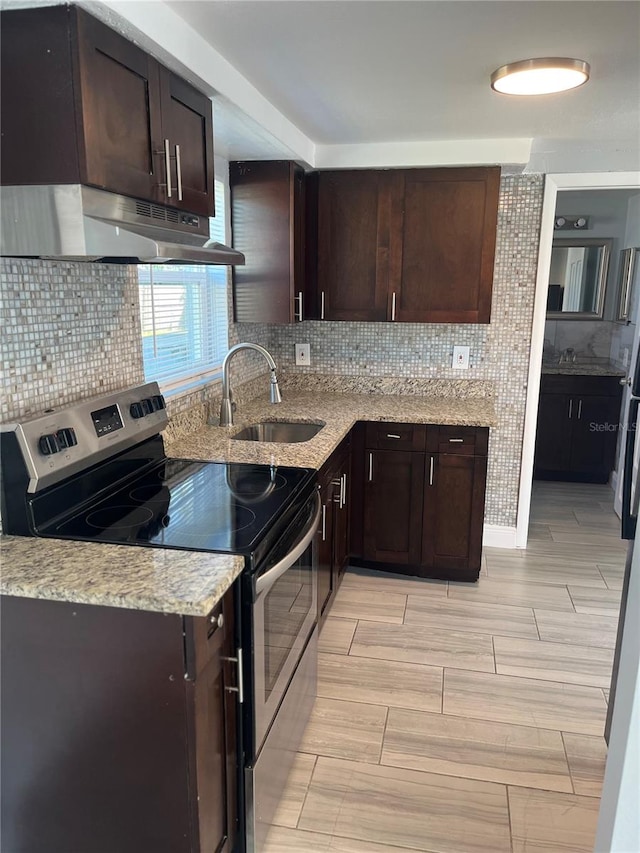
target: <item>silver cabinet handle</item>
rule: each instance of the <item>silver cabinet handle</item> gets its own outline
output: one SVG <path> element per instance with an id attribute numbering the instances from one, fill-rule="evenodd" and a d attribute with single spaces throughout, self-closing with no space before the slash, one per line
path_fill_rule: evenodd
<path id="1" fill-rule="evenodd" d="M 339 504 L 340 508 L 342 507 L 342 482 L 341 478 L 330 481 L 332 485 L 340 487 L 340 491 L 337 496 L 334 496 L 333 501 L 334 503 Z"/>
<path id="2" fill-rule="evenodd" d="M 182 186 L 181 163 L 180 147 L 179 144 L 175 144 L 176 171 L 177 169 L 177 190 L 178 200 L 181 201 L 183 200 Z"/>
<path id="3" fill-rule="evenodd" d="M 450 438 L 449 441 L 451 443 L 463 443 L 464 439 L 462 438 Z"/>
<path id="4" fill-rule="evenodd" d="M 242 648 L 239 647 L 236 651 L 236 657 L 221 656 L 221 660 L 236 663 L 237 667 L 237 687 L 225 686 L 225 690 L 228 692 L 233 692 L 238 694 L 238 702 L 242 705 L 244 700 L 243 685 L 243 665 Z"/>
<path id="5" fill-rule="evenodd" d="M 433 485 L 434 475 L 434 458 L 432 455 L 430 458 L 430 464 L 429 485 L 431 486 Z"/>
<path id="6" fill-rule="evenodd" d="M 171 165 L 170 144 L 169 139 L 164 139 L 164 151 L 166 175 L 166 183 L 167 197 L 172 199 L 171 171 Z"/>
<path id="7" fill-rule="evenodd" d="M 301 323 L 303 320 L 303 293 L 304 292 L 300 291 L 297 296 L 294 297 L 294 302 L 297 301 L 298 303 L 298 314 L 297 318 Z M 294 315 L 296 313 L 294 309 Z"/>
<path id="8" fill-rule="evenodd" d="M 320 319 L 323 320 L 325 319 L 325 292 L 321 290 L 321 302 Z"/>
<path id="9" fill-rule="evenodd" d="M 388 434 L 385 436 L 389 439 L 401 439 L 401 436 L 397 434 Z"/>
<path id="10" fill-rule="evenodd" d="M 369 474 L 368 478 L 370 482 L 373 481 L 373 453 L 369 451 Z"/>
<path id="11" fill-rule="evenodd" d="M 392 294 L 392 303 L 391 320 L 395 322 L 396 316 L 396 294 L 394 291 Z"/>
<path id="12" fill-rule="evenodd" d="M 344 508 L 346 506 L 347 498 L 347 475 L 345 472 L 341 477 L 341 508 Z"/>
<path id="13" fill-rule="evenodd" d="M 322 509 L 322 525 L 321 530 L 322 542 L 326 541 L 326 506 L 327 505 L 323 504 Z"/>
<path id="14" fill-rule="evenodd" d="M 573 401 L 571 398 L 569 401 L 568 416 L 568 418 L 571 419 L 572 417 Z"/>
<path id="15" fill-rule="evenodd" d="M 580 399 L 578 405 L 577 419 L 581 419 L 582 409 L 582 399 Z"/>

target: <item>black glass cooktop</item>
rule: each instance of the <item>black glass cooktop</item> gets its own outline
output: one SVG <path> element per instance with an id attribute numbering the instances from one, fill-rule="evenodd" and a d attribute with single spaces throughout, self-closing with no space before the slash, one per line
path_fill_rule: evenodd
<path id="1" fill-rule="evenodd" d="M 307 469 L 172 459 L 167 459 L 117 488 L 100 500 L 43 527 L 39 535 L 73 539 L 249 555 L 277 530 L 281 530 L 312 491 L 316 473 Z"/>

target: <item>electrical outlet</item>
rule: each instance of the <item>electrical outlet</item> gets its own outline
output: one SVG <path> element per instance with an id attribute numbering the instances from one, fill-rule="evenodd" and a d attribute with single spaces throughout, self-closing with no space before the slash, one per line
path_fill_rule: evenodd
<path id="1" fill-rule="evenodd" d="M 310 349 L 310 343 L 303 343 L 301 344 L 295 344 L 295 364 L 298 366 L 311 366 Z"/>
<path id="2" fill-rule="evenodd" d="M 470 351 L 470 346 L 454 346 L 453 351 L 452 368 L 457 369 L 469 369 Z"/>

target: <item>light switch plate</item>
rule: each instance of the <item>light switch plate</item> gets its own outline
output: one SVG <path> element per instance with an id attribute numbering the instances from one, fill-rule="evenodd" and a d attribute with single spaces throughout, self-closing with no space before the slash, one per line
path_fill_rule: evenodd
<path id="1" fill-rule="evenodd" d="M 295 343 L 295 364 L 298 366 L 311 366 L 310 349 L 310 343 Z"/>
<path id="2" fill-rule="evenodd" d="M 453 351 L 452 368 L 457 369 L 469 369 L 470 353 L 470 346 L 454 346 Z"/>

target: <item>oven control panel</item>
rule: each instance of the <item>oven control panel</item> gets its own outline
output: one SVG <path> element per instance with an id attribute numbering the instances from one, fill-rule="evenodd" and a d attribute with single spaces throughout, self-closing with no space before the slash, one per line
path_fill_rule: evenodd
<path id="1" fill-rule="evenodd" d="M 51 409 L 33 420 L 1 428 L 15 433 L 29 476 L 28 492 L 34 493 L 160 432 L 168 423 L 165 401 L 156 382 L 154 382 L 80 402 L 64 409 Z"/>

